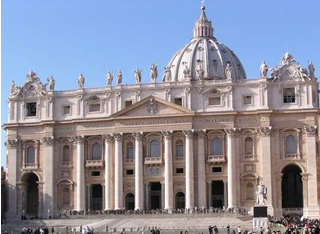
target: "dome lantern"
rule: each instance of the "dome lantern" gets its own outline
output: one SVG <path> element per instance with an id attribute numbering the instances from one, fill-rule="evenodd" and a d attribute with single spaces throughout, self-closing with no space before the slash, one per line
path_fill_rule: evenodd
<path id="1" fill-rule="evenodd" d="M 212 28 L 211 22 L 206 16 L 205 11 L 205 7 L 203 4 L 201 7 L 201 14 L 199 20 L 196 21 L 194 29 L 194 37 L 213 37 L 213 26 Z"/>

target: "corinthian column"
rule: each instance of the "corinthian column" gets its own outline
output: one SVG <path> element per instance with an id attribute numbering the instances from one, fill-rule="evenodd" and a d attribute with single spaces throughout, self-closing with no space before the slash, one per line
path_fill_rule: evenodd
<path id="1" fill-rule="evenodd" d="M 45 147 L 44 148 L 45 163 L 44 164 L 44 198 L 43 202 L 44 210 L 47 211 L 49 210 L 52 211 L 54 210 L 53 198 L 54 194 L 54 154 L 53 146 L 54 142 L 54 137 L 50 136 L 52 137 L 43 137 L 41 140 Z"/>
<path id="2" fill-rule="evenodd" d="M 272 126 L 267 126 L 269 127 L 261 127 L 257 128 L 258 135 L 260 136 L 262 147 L 261 154 L 262 152 L 261 162 L 262 176 L 263 180 L 263 184 L 267 187 L 269 195 L 267 201 L 266 199 L 266 203 L 268 207 L 268 214 L 270 215 L 274 215 L 273 193 L 273 186 L 272 179 L 273 175 L 272 168 L 271 145 L 271 141 L 270 137 L 271 131 Z"/>
<path id="3" fill-rule="evenodd" d="M 316 151 L 317 131 L 317 127 L 315 126 L 308 126 L 304 127 L 304 129 L 305 134 L 306 132 L 307 138 L 307 164 L 308 172 L 307 170 L 308 175 L 307 179 L 303 185 L 305 187 L 307 183 L 307 194 L 305 194 L 305 188 L 304 191 L 304 196 L 307 196 L 308 201 L 308 205 L 305 210 L 305 205 L 304 208 L 304 215 L 306 216 L 319 217 L 320 215 L 320 211 L 318 197 L 319 196 L 317 188 L 317 166 Z"/>
<path id="4" fill-rule="evenodd" d="M 8 180 L 7 179 L 8 187 L 8 214 L 9 216 L 13 216 L 17 214 L 17 188 L 16 190 L 17 184 L 17 180 L 18 150 L 18 139 L 8 139 L 6 143 L 8 158 L 7 164 L 8 168 L 7 176 Z"/>
<path id="5" fill-rule="evenodd" d="M 193 130 L 186 130 L 182 132 L 185 134 L 186 138 L 186 154 L 185 152 L 186 158 L 186 177 L 185 175 L 186 181 L 186 209 L 192 209 L 194 206 L 194 179 L 193 150 Z"/>
<path id="6" fill-rule="evenodd" d="M 165 193 L 164 198 L 165 196 L 164 205 L 164 209 L 169 210 L 167 211 L 171 212 L 173 208 L 173 179 L 172 170 L 173 172 L 172 163 L 172 131 L 162 131 L 162 133 L 164 137 L 164 151 L 165 171 L 165 181 L 164 183 L 165 187 L 164 189 Z"/>
<path id="7" fill-rule="evenodd" d="M 118 134 L 114 134 L 115 142 L 115 195 L 115 210 L 119 210 L 123 209 L 123 181 L 122 154 L 122 140 L 123 138 L 121 133 L 116 133 Z"/>
<path id="8" fill-rule="evenodd" d="M 201 130 L 197 132 L 198 138 L 198 185 L 198 207 L 202 207 L 205 208 L 207 207 L 206 196 L 206 185 L 205 166 L 205 147 L 204 142 L 205 130 Z"/>
<path id="9" fill-rule="evenodd" d="M 112 209 L 111 204 L 111 163 L 111 156 L 112 158 L 111 151 L 113 137 L 112 136 L 107 134 L 103 136 L 105 143 L 105 184 L 104 189 L 105 189 L 104 193 L 105 199 L 105 203 L 104 209 L 106 210 L 110 210 Z"/>
<path id="10" fill-rule="evenodd" d="M 144 203 L 143 194 L 144 196 L 143 187 L 143 160 L 142 141 L 143 133 L 141 132 L 136 132 L 132 134 L 135 138 L 135 210 L 143 210 L 143 201 Z"/>
<path id="11" fill-rule="evenodd" d="M 235 160 L 234 143 L 234 136 L 236 132 L 236 128 L 226 128 L 225 131 L 227 135 L 227 163 L 228 183 L 228 207 L 231 208 L 236 207 L 236 199 L 237 199 L 236 195 L 236 191 L 237 185 L 235 176 L 236 174 L 236 169 L 235 164 L 236 164 Z"/>
<path id="12" fill-rule="evenodd" d="M 79 210 L 84 210 L 85 208 L 85 179 L 84 160 L 84 136 L 75 136 L 73 138 L 77 145 L 77 179 L 76 190 L 77 198 L 76 209 Z"/>

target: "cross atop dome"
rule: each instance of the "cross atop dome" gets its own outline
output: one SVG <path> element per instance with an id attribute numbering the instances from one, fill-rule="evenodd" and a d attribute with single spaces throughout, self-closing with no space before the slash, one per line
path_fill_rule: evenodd
<path id="1" fill-rule="evenodd" d="M 210 21 L 206 16 L 205 12 L 205 8 L 204 4 L 205 0 L 201 0 L 201 14 L 199 20 L 196 21 L 194 29 L 194 37 L 213 37 L 213 31 L 214 31 Z"/>

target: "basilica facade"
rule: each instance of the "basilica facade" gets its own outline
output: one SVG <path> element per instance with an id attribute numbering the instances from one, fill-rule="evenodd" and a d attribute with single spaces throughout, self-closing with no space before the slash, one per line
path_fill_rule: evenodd
<path id="1" fill-rule="evenodd" d="M 256 79 L 247 79 L 244 68 L 234 52 L 216 39 L 211 22 L 205 15 L 205 6 L 201 6 L 201 17 L 195 22 L 193 39 L 172 57 L 161 76 L 162 80 L 157 82 L 158 74 L 157 66 L 152 64 L 150 68 L 150 83 L 141 83 L 141 69 L 134 70 L 135 84 L 122 85 L 122 73 L 115 74 L 115 83 L 109 71 L 106 76 L 107 86 L 99 88 L 85 88 L 85 78 L 81 73 L 78 79 L 78 88 L 72 90 L 54 91 L 55 81 L 53 77 L 48 78 L 48 84 L 43 84 L 34 72 L 28 72 L 25 84 L 18 86 L 12 81 L 8 103 L 8 122 L 2 126 L 6 130 L 8 215 L 28 214 L 32 215 L 65 210 L 115 210 L 130 209 L 138 210 L 161 209 L 168 210 L 201 207 L 241 207 L 251 210 L 256 204 L 256 190 L 260 181 L 267 189 L 265 202 L 269 215 L 296 213 L 311 217 L 320 217 L 320 167 L 318 127 L 319 121 L 318 84 L 312 63 L 305 69 L 288 52 L 281 58 L 278 66 L 271 68 L 264 61 L 260 68 L 260 77 Z"/>

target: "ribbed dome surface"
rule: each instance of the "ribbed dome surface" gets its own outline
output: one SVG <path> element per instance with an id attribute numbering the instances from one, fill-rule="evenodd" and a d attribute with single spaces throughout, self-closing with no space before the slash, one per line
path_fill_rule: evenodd
<path id="1" fill-rule="evenodd" d="M 196 21 L 194 32 L 194 37 L 191 42 L 178 51 L 173 57 L 168 64 L 167 67 L 171 71 L 170 78 L 171 81 L 176 81 L 210 79 L 230 79 L 235 80 L 246 79 L 246 73 L 240 61 L 232 50 L 217 41 L 215 37 L 213 37 L 213 29 L 211 25 L 211 21 L 206 18 L 205 7 L 201 7 L 202 12 L 199 20 Z M 229 69 L 229 72 L 225 71 Z"/>

